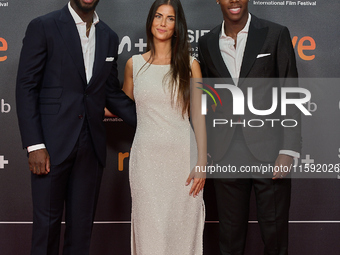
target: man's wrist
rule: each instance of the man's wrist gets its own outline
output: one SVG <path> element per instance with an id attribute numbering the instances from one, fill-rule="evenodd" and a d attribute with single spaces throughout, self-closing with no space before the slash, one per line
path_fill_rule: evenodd
<path id="1" fill-rule="evenodd" d="M 279 154 L 287 155 L 290 156 L 294 158 L 300 158 L 300 153 L 290 150 L 281 150 L 280 149 Z"/>
<path id="2" fill-rule="evenodd" d="M 28 146 L 27 148 L 27 152 L 29 153 L 40 149 L 44 149 L 46 148 L 45 144 L 38 144 L 36 145 Z"/>

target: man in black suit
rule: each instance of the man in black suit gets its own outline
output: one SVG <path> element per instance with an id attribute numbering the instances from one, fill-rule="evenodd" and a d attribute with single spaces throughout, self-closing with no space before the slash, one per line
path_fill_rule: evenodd
<path id="1" fill-rule="evenodd" d="M 288 253 L 288 218 L 290 202 L 291 181 L 285 170 L 291 168 L 293 161 L 293 157 L 298 157 L 301 146 L 300 115 L 298 108 L 293 105 L 288 106 L 286 116 L 281 116 L 280 101 L 277 109 L 269 116 L 256 116 L 248 109 L 240 116 L 233 115 L 233 99 L 230 92 L 226 89 L 218 91 L 222 98 L 223 108 L 218 105 L 215 109 L 210 109 L 210 116 L 206 119 L 225 119 L 238 124 L 230 125 L 217 125 L 207 138 L 212 141 L 212 146 L 207 148 L 216 164 L 220 165 L 255 166 L 267 165 L 276 166 L 282 166 L 269 174 L 259 175 L 255 173 L 246 175 L 230 174 L 225 178 L 214 179 L 214 183 L 219 217 L 220 237 L 220 254 L 237 255 L 244 253 L 249 211 L 249 200 L 252 187 L 254 187 L 256 198 L 258 219 L 265 247 L 264 254 L 276 254 L 283 255 Z M 247 99 L 248 87 L 253 87 L 253 103 L 255 108 L 264 110 L 270 108 L 273 102 L 272 89 L 277 88 L 297 86 L 297 80 L 287 78 L 298 78 L 295 56 L 288 29 L 280 25 L 264 20 L 259 19 L 248 12 L 248 0 L 216 0 L 220 5 L 224 19 L 223 23 L 204 36 L 199 41 L 199 56 L 203 77 L 216 78 L 223 78 L 237 86 Z M 261 127 L 252 127 L 246 124 L 250 119 L 282 119 L 283 117 L 296 120 L 297 125 L 293 127 L 286 127 L 268 122 Z M 253 80 L 249 78 L 265 78 L 262 80 Z M 207 129 L 211 128 L 211 123 L 207 123 Z"/>
<path id="2" fill-rule="evenodd" d="M 62 9 L 34 19 L 28 26 L 23 43 L 17 78 L 17 111 L 23 147 L 28 149 L 29 167 L 32 173 L 33 231 L 31 255 L 58 254 L 61 222 L 64 206 L 66 226 L 63 254 L 89 254 L 89 248 L 93 222 L 103 169 L 106 162 L 106 149 L 105 128 L 103 122 L 105 106 L 111 111 L 133 126 L 136 122 L 134 102 L 121 91 L 117 77 L 118 37 L 105 23 L 99 20 L 95 8 L 100 0 L 70 0 L 69 4 Z"/>

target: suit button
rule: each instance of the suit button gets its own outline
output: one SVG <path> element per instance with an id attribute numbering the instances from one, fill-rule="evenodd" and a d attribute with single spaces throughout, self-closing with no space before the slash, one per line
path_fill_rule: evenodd
<path id="1" fill-rule="evenodd" d="M 80 120 L 83 119 L 83 115 L 79 115 L 78 117 Z"/>
<path id="2" fill-rule="evenodd" d="M 88 96 L 88 94 L 84 93 L 84 97 L 87 98 Z"/>

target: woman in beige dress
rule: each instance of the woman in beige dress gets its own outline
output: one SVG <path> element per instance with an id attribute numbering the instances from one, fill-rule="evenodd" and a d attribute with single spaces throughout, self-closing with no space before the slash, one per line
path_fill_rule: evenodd
<path id="1" fill-rule="evenodd" d="M 190 78 L 201 78 L 199 63 L 190 56 L 186 22 L 180 0 L 156 0 L 150 10 L 146 25 L 148 46 L 145 54 L 133 56 L 126 64 L 123 91 L 136 102 L 137 112 L 137 128 L 130 155 L 130 181 L 132 201 L 131 230 L 131 254 L 136 255 L 201 255 L 203 251 L 203 232 L 205 216 L 203 197 L 203 189 L 206 178 L 195 173 L 195 166 L 206 166 L 206 133 L 204 116 L 200 114 L 201 90 L 196 88 L 198 83 L 190 89 Z M 189 121 L 189 115 L 192 122 L 192 127 Z"/>

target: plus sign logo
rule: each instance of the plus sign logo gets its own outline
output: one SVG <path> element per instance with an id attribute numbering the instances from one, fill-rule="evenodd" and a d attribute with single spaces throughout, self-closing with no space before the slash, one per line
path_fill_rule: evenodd
<path id="1" fill-rule="evenodd" d="M 139 52 L 144 52 L 144 48 L 148 47 L 147 46 L 147 43 L 144 43 L 144 42 L 143 38 L 140 38 L 138 43 L 135 43 L 135 47 L 138 48 L 139 48 Z"/>
<path id="2" fill-rule="evenodd" d="M 129 51 L 130 53 L 132 46 L 132 42 L 130 37 L 128 36 L 124 36 L 121 41 L 119 47 L 118 54 L 121 54 L 123 51 L 125 47 L 128 53 Z M 139 38 L 138 43 L 135 43 L 134 45 L 136 49 L 137 47 L 139 52 L 144 52 L 144 48 L 148 47 L 146 41 L 145 43 L 143 38 Z"/>
<path id="3" fill-rule="evenodd" d="M 4 169 L 6 164 L 10 163 L 9 162 L 9 161 L 4 159 L 6 158 L 2 155 L 0 155 L 0 169 Z"/>
<path id="4" fill-rule="evenodd" d="M 311 155 L 307 154 L 306 153 L 306 158 L 305 159 L 301 159 L 301 163 L 303 163 L 307 165 L 312 164 L 314 163 L 314 159 L 309 156 Z"/>

